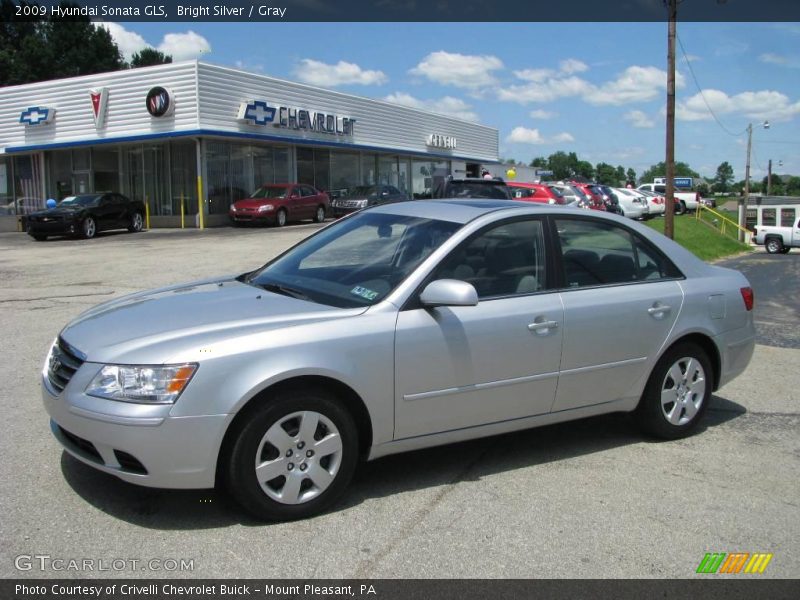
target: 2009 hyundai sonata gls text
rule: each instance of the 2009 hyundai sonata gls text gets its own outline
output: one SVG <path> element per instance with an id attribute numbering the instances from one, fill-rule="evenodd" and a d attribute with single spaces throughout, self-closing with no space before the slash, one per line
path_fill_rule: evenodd
<path id="1" fill-rule="evenodd" d="M 292 519 L 319 513 L 343 493 L 361 456 L 371 459 L 394 453 L 616 411 L 631 412 L 648 433 L 669 439 L 686 435 L 695 427 L 709 403 L 711 392 L 745 370 L 754 349 L 753 292 L 741 273 L 708 265 L 651 229 L 610 214 L 492 200 L 403 202 L 365 210 L 328 226 L 254 272 L 134 294 L 92 308 L 67 326 L 54 342 L 42 371 L 43 396 L 54 434 L 70 454 L 88 464 L 132 483 L 169 488 L 201 488 L 223 483 L 246 509 L 265 519 Z"/>

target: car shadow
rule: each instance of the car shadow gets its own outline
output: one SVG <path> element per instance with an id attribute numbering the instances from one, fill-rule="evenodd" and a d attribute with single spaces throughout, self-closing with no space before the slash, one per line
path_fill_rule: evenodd
<path id="1" fill-rule="evenodd" d="M 352 508 L 367 500 L 415 490 L 454 484 L 463 481 L 477 481 L 486 476 L 560 461 L 639 443 L 671 443 L 642 436 L 628 415 L 610 414 L 391 456 L 361 464 L 345 497 L 329 511 L 334 513 Z M 235 524 L 262 527 L 270 525 L 249 516 L 222 490 L 175 490 L 148 488 L 130 484 L 92 468 L 62 452 L 61 471 L 69 486 L 89 504 L 111 516 L 145 528 L 164 530 L 195 530 L 225 527 Z M 747 412 L 743 406 L 719 396 L 714 395 L 701 425 L 695 435 L 738 418 Z"/>

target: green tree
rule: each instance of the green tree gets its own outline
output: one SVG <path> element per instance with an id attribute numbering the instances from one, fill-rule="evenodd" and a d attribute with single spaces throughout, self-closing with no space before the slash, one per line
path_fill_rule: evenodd
<path id="1" fill-rule="evenodd" d="M 773 174 L 771 180 L 771 185 L 770 194 L 777 196 L 786 195 L 784 183 L 781 177 L 776 174 Z M 767 190 L 767 185 L 768 177 L 763 177 L 762 182 L 761 188 L 766 194 Z"/>
<path id="2" fill-rule="evenodd" d="M 795 196 L 800 196 L 800 177 L 792 176 L 787 179 L 785 186 L 785 191 L 786 195 Z"/>
<path id="3" fill-rule="evenodd" d="M 637 181 L 636 173 L 634 169 L 632 168 L 628 168 L 626 174 L 626 179 L 627 183 L 629 183 L 633 185 L 635 185 Z"/>
<path id="4" fill-rule="evenodd" d="M 616 186 L 624 185 L 626 179 L 626 175 L 624 167 L 620 165 L 616 170 L 616 179 L 617 181 Z"/>
<path id="5" fill-rule="evenodd" d="M 126 67 L 120 52 L 107 29 L 93 24 L 87 16 L 74 16 L 61 19 L 52 17 L 35 22 L 24 22 L 15 19 L 15 3 L 10 0 L 0 0 L 0 14 L 2 18 L 0 32 L 0 86 L 20 84 L 38 81 L 119 70 Z M 63 8 L 78 7 L 74 3 L 62 2 L 58 5 Z M 22 0 L 21 4 L 28 6 L 39 6 L 35 3 Z"/>
<path id="6" fill-rule="evenodd" d="M 544 168 L 548 167 L 548 162 L 546 158 L 542 157 L 536 157 L 530 162 L 530 166 L 536 168 Z"/>
<path id="7" fill-rule="evenodd" d="M 575 175 L 578 161 L 575 152 L 568 154 L 562 151 L 559 151 L 552 154 L 548 157 L 548 162 L 547 166 L 549 170 L 553 171 L 553 176 L 555 180 L 567 179 Z"/>
<path id="8" fill-rule="evenodd" d="M 701 182 L 695 186 L 695 191 L 703 197 L 707 197 L 709 195 L 710 189 L 706 182 Z"/>
<path id="9" fill-rule="evenodd" d="M 596 178 L 597 182 L 604 185 L 615 186 L 619 185 L 617 182 L 617 170 L 611 165 L 603 162 L 596 164 Z"/>
<path id="10" fill-rule="evenodd" d="M 652 182 L 657 177 L 664 177 L 666 173 L 666 166 L 664 160 L 652 166 L 642 174 L 640 180 L 645 183 Z M 700 176 L 697 172 L 691 169 L 688 164 L 681 162 L 675 162 L 675 177 L 688 177 L 699 178 Z"/>
<path id="11" fill-rule="evenodd" d="M 172 55 L 167 55 L 151 47 L 147 47 L 133 54 L 130 66 L 132 68 L 136 68 L 156 65 L 172 63 Z"/>
<path id="12" fill-rule="evenodd" d="M 730 184 L 734 179 L 734 174 L 732 166 L 726 161 L 718 166 L 714 180 L 715 184 L 715 191 L 722 192 L 728 192 Z"/>

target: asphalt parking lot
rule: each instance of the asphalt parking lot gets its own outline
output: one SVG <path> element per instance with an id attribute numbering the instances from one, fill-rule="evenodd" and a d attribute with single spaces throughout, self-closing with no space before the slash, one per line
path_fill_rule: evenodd
<path id="1" fill-rule="evenodd" d="M 23 234 L 0 234 L 0 306 L 3 324 L 1 373 L 3 426 L 0 468 L 0 577 L 232 577 L 283 578 L 481 577 L 493 578 L 564 577 L 691 578 L 706 552 L 769 552 L 775 557 L 762 577 L 796 577 L 800 569 L 800 402 L 799 251 L 781 257 L 758 253 L 732 261 L 754 282 L 760 337 L 752 363 L 744 375 L 716 393 L 701 432 L 683 441 L 656 442 L 643 438 L 624 415 L 612 415 L 387 458 L 363 465 L 343 503 L 325 515 L 297 523 L 265 524 L 254 521 L 217 492 L 153 490 L 130 485 L 88 468 L 65 454 L 51 436 L 39 393 L 39 372 L 49 343 L 65 323 L 90 306 L 127 292 L 213 275 L 251 270 L 317 228 L 314 224 L 278 229 L 217 229 L 203 232 L 156 230 L 139 234 L 107 233 L 89 241 L 59 240 L 37 243 Z M 18 570 L 20 555 L 66 559 L 125 560 L 125 568 L 109 572 L 42 569 Z M 130 560 L 193 560 L 191 571 L 144 572 Z"/>

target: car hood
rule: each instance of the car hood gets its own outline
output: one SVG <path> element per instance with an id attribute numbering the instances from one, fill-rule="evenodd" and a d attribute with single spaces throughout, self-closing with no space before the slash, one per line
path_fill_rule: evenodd
<path id="1" fill-rule="evenodd" d="M 364 312 L 367 308 L 341 309 L 271 293 L 229 277 L 205 280 L 129 295 L 97 306 L 83 313 L 64 328 L 60 335 L 67 343 L 84 354 L 86 361 L 129 364 L 159 364 L 173 361 L 176 357 L 209 345 L 243 335 L 255 334 L 312 322 L 355 316 Z"/>
<path id="2" fill-rule="evenodd" d="M 72 207 L 55 207 L 55 208 L 37 211 L 30 213 L 29 216 L 68 216 L 80 212 L 89 207 L 81 206 L 76 206 Z"/>

